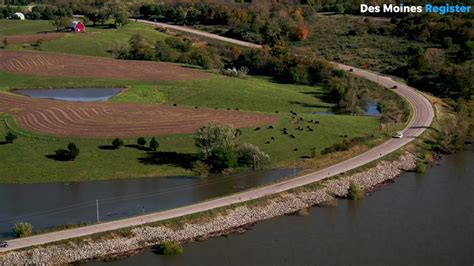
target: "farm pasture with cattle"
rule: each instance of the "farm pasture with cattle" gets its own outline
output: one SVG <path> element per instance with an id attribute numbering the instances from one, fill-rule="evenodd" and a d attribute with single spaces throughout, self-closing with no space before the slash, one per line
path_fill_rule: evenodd
<path id="1" fill-rule="evenodd" d="M 194 144 L 195 132 L 202 126 L 211 121 L 229 125 L 240 129 L 242 141 L 258 146 L 272 158 L 267 167 L 286 167 L 295 163 L 299 166 L 321 167 L 360 152 L 388 137 L 381 130 L 379 118 L 368 116 L 340 115 L 330 115 L 333 104 L 326 101 L 323 87 L 278 83 L 268 77 L 250 76 L 244 79 L 229 77 L 212 70 L 204 70 L 197 67 L 170 63 L 111 59 L 110 46 L 126 44 L 134 33 L 144 33 L 143 38 L 151 43 L 164 39 L 167 35 L 144 25 L 131 23 L 120 29 L 113 29 L 88 27 L 86 33 L 63 33 L 57 38 L 42 41 L 40 47 L 24 44 L 8 44 L 0 52 L 0 137 L 14 131 L 19 137 L 13 144 L 0 144 L 1 167 L 5 170 L 0 177 L 1 183 L 27 183 L 92 180 L 118 178 L 133 178 L 149 176 L 194 175 L 190 165 L 198 159 L 198 151 Z M 81 103 L 32 98 L 15 94 L 13 89 L 66 88 L 123 88 L 122 92 L 106 102 Z M 81 150 L 80 156 L 73 162 L 62 162 L 50 158 L 55 150 L 65 147 L 70 142 L 76 143 Z M 355 137 L 364 137 L 367 141 L 335 156 L 319 155 L 325 149 Z M 160 144 L 157 153 L 137 145 L 137 137 L 145 137 L 148 142 L 154 136 Z M 41 30 L 21 30 L 24 24 L 18 23 L 19 30 L 15 31 L 13 21 L 0 21 L 0 25 L 9 24 L 9 30 L 1 33 L 9 37 L 16 32 L 38 34 Z M 117 137 L 123 138 L 125 148 L 111 149 L 112 140 Z"/>

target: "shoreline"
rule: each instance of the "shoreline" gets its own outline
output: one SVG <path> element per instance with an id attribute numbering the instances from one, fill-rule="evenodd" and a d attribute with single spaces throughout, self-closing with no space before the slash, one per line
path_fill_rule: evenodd
<path id="1" fill-rule="evenodd" d="M 376 163 L 376 165 L 359 172 L 342 177 L 337 177 L 315 183 L 308 186 L 280 193 L 270 197 L 220 209 L 211 213 L 212 217 L 184 217 L 176 218 L 178 225 L 163 224 L 153 225 L 144 225 L 116 232 L 109 232 L 107 237 L 93 236 L 54 243 L 44 246 L 34 247 L 23 250 L 13 251 L 0 255 L 0 264 L 45 264 L 81 263 L 93 260 L 111 260 L 136 254 L 146 248 L 155 246 L 164 242 L 173 242 L 182 243 L 194 241 L 200 241 L 210 238 L 245 231 L 257 222 L 279 216 L 295 213 L 302 209 L 325 203 L 337 197 L 345 197 L 351 180 L 355 182 L 365 193 L 369 193 L 385 183 L 391 182 L 400 175 L 415 168 L 417 159 L 413 154 L 407 152 L 393 161 L 383 160 Z"/>

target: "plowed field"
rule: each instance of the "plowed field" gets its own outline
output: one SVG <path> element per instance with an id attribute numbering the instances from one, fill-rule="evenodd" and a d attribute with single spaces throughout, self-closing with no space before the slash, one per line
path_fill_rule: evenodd
<path id="1" fill-rule="evenodd" d="M 6 93 L 0 93 L 0 113 L 7 113 L 15 116 L 19 126 L 34 132 L 57 136 L 68 136 L 102 138 L 150 136 L 155 135 L 168 135 L 192 133 L 208 122 L 213 121 L 231 125 L 237 128 L 251 127 L 256 125 L 273 124 L 277 122 L 277 116 L 245 112 L 182 107 L 167 105 L 123 104 L 101 102 L 87 103 L 59 101 L 55 100 L 38 99 Z"/>
<path id="2" fill-rule="evenodd" d="M 174 64 L 145 61 L 119 60 L 106 58 L 72 55 L 50 53 L 34 52 L 0 51 L 0 70 L 15 73 L 57 77 L 77 77 L 128 80 L 146 80 L 150 81 L 171 80 L 185 80 L 208 77 L 205 72 L 194 69 L 182 67 Z"/>

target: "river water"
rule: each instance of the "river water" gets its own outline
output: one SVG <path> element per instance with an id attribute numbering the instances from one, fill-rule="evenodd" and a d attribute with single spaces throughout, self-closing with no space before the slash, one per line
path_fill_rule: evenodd
<path id="1" fill-rule="evenodd" d="M 213 176 L 206 178 L 183 176 L 157 177 L 122 180 L 111 180 L 91 182 L 35 184 L 0 184 L 0 239 L 8 239 L 12 237 L 11 228 L 18 221 L 30 222 L 36 231 L 66 223 L 97 222 L 96 200 L 98 200 L 100 221 L 106 221 L 138 215 L 147 212 L 154 212 L 183 206 L 195 203 L 273 182 L 281 178 L 290 176 L 301 169 L 275 169 L 269 170 L 254 171 L 224 176 Z"/>
<path id="2" fill-rule="evenodd" d="M 258 223 L 249 231 L 244 234 L 221 237 L 199 242 L 184 244 L 184 255 L 173 257 L 157 255 L 150 248 L 137 255 L 113 262 L 91 262 L 90 265 L 109 264 L 116 266 L 125 265 L 301 265 L 474 265 L 474 151 L 466 151 L 444 157 L 437 166 L 429 169 L 425 174 L 407 173 L 398 178 L 394 184 L 385 185 L 361 201 L 335 200 L 332 206 L 311 208 L 309 217 L 283 216 Z"/>

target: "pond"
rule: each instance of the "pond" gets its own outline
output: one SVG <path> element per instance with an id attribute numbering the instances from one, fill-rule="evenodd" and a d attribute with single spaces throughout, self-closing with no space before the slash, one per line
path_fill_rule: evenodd
<path id="1" fill-rule="evenodd" d="M 35 98 L 52 99 L 68 101 L 83 102 L 105 101 L 116 95 L 123 90 L 120 88 L 59 88 L 57 89 L 19 89 L 13 90 L 13 92 L 19 94 Z"/>
<path id="2" fill-rule="evenodd" d="M 295 169 L 273 169 L 255 171 L 222 176 L 214 176 L 202 178 L 183 176 L 156 177 L 133 179 L 111 180 L 90 182 L 35 184 L 6 184 L 0 185 L 0 239 L 6 239 L 11 238 L 11 228 L 18 221 L 31 222 L 36 231 L 67 223 L 96 222 L 96 200 L 99 200 L 100 220 L 104 221 L 117 219 L 141 214 L 145 212 L 154 212 L 183 206 L 247 189 L 273 182 L 281 178 L 293 175 Z"/>
<path id="3" fill-rule="evenodd" d="M 380 116 L 381 114 L 379 110 L 378 109 L 378 103 L 376 102 L 368 102 L 366 106 L 365 107 L 364 111 L 362 114 L 362 115 L 367 116 Z M 320 112 L 314 112 L 310 114 L 325 115 L 335 115 L 335 113 L 331 111 L 324 111 Z"/>

